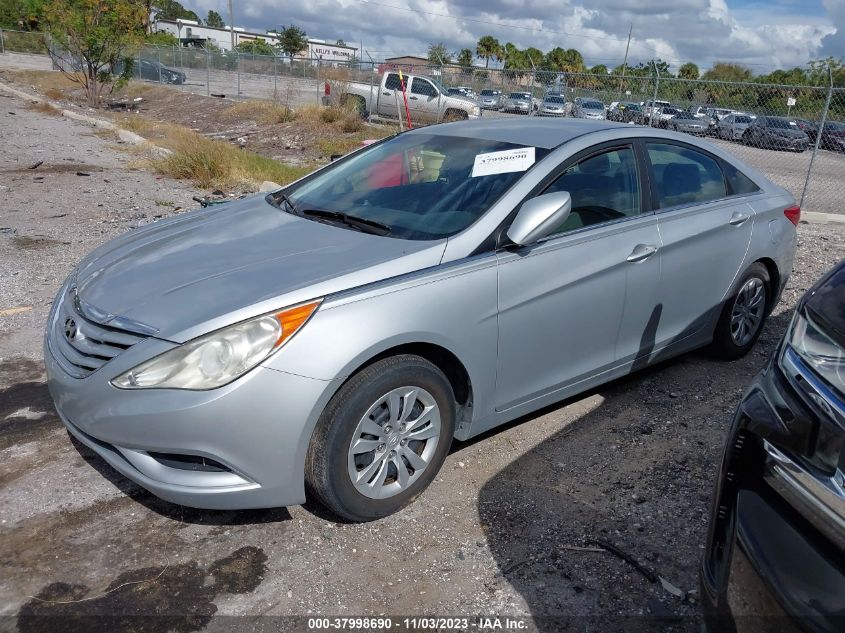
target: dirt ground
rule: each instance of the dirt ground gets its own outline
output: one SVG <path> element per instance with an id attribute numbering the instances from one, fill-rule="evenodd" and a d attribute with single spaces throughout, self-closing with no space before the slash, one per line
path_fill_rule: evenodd
<path id="1" fill-rule="evenodd" d="M 795 273 L 755 349 L 741 361 L 723 364 L 695 352 L 554 406 L 469 442 L 456 442 L 439 476 L 419 501 L 395 516 L 363 526 L 338 523 L 317 506 L 242 512 L 201 511 L 167 504 L 136 487 L 67 435 L 52 409 L 41 365 L 41 332 L 54 292 L 75 263 L 96 245 L 132 227 L 194 206 L 191 187 L 129 167 L 133 161 L 118 145 L 73 122 L 29 110 L 23 102 L 0 95 L 0 271 L 0 631 L 183 632 L 206 630 L 306 630 L 308 616 L 389 616 L 396 622 L 406 616 L 449 615 L 473 618 L 468 630 L 484 630 L 476 617 L 516 617 L 540 631 L 698 630 L 696 594 L 676 597 L 616 556 L 593 547 L 597 538 L 609 541 L 685 592 L 695 589 L 713 482 L 728 422 L 742 391 L 781 336 L 797 298 L 845 253 L 845 224 L 801 225 Z"/>

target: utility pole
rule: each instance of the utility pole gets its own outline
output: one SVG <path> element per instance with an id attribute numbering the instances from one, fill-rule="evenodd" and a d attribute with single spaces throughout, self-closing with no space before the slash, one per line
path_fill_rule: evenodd
<path id="1" fill-rule="evenodd" d="M 234 25 L 233 8 L 233 0 L 228 0 L 228 7 L 230 27 L 231 48 L 233 52 L 235 49 Z"/>
<path id="2" fill-rule="evenodd" d="M 629 28 L 629 32 L 627 41 L 625 54 L 623 63 L 622 74 L 620 80 L 619 93 L 620 91 L 620 98 L 622 92 L 624 79 L 627 63 L 627 59 L 629 51 L 631 37 L 632 31 L 632 22 Z"/>

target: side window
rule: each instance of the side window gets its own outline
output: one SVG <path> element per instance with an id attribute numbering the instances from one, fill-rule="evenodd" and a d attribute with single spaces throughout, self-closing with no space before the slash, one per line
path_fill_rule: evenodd
<path id="1" fill-rule="evenodd" d="M 414 94 L 428 96 L 433 96 L 437 93 L 434 87 L 430 82 L 420 78 L 414 78 L 411 88 L 411 93 Z M 457 95 L 461 93 L 456 90 Z"/>
<path id="2" fill-rule="evenodd" d="M 558 233 L 640 214 L 640 192 L 635 155 L 630 146 L 611 150 L 587 158 L 570 167 L 543 192 L 548 193 L 565 191 L 570 193 L 572 201 L 572 210 L 568 218 L 554 233 Z"/>
<path id="3" fill-rule="evenodd" d="M 390 73 L 387 77 L 385 83 L 385 89 L 392 90 L 401 90 L 402 88 L 399 75 L 398 73 Z"/>
<path id="4" fill-rule="evenodd" d="M 723 174 L 716 160 L 691 148 L 667 144 L 647 143 L 647 149 L 658 194 L 659 208 L 667 208 L 681 205 L 706 202 L 726 197 L 727 191 Z"/>
<path id="5" fill-rule="evenodd" d="M 737 195 L 756 193 L 760 190 L 757 184 L 755 183 L 747 176 L 730 163 L 723 162 L 724 172 L 733 193 Z"/>

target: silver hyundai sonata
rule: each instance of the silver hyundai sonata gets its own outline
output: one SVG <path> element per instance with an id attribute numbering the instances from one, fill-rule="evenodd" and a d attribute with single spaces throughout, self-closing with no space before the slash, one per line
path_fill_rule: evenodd
<path id="1" fill-rule="evenodd" d="M 675 133 L 597 120 L 500 120 L 451 123 L 409 131 L 353 153 L 279 191 L 186 214 L 137 229 L 100 247 L 78 265 L 56 297 L 45 336 L 45 358 L 55 406 L 71 434 L 127 477 L 166 500 L 195 507 L 235 509 L 299 504 L 310 494 L 341 517 L 359 522 L 385 516 L 413 500 L 434 478 L 455 438 L 462 440 L 647 365 L 704 345 L 725 359 L 739 358 L 751 348 L 791 272 L 799 210 L 790 194 L 715 145 Z"/>

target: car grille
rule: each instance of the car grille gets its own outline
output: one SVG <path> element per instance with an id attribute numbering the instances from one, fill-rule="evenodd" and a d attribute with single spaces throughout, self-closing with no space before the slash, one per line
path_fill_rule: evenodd
<path id="1" fill-rule="evenodd" d="M 133 345 L 145 339 L 146 336 L 96 322 L 84 314 L 73 290 L 64 294 L 58 307 L 52 325 L 52 335 L 48 338 L 51 350 L 56 358 L 70 375 L 76 378 L 84 378 L 92 373 Z"/>

